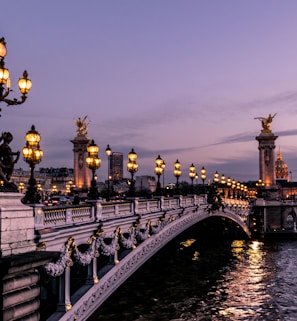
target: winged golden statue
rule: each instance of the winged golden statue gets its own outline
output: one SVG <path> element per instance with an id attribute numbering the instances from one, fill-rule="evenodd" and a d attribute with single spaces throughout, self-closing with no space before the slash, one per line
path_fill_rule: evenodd
<path id="1" fill-rule="evenodd" d="M 75 121 L 77 128 L 77 136 L 80 137 L 87 137 L 88 133 L 88 126 L 90 122 L 90 121 L 88 122 L 86 121 L 88 116 L 86 115 L 83 119 L 79 117 L 78 119 L 75 119 Z"/>
<path id="2" fill-rule="evenodd" d="M 259 119 L 261 121 L 262 127 L 262 132 L 266 133 L 270 133 L 271 131 L 270 126 L 272 122 L 274 117 L 275 117 L 277 113 L 276 113 L 272 116 L 270 113 L 269 116 L 267 118 L 263 117 L 256 117 L 253 119 Z"/>

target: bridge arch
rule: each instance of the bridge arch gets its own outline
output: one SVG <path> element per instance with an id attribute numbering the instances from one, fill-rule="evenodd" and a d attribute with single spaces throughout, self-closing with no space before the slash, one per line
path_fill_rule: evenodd
<path id="1" fill-rule="evenodd" d="M 296 209 L 294 208 L 289 208 L 285 209 L 282 215 L 283 224 L 283 228 L 290 230 L 296 228 L 297 218 Z"/>
<path id="2" fill-rule="evenodd" d="M 172 219 L 172 216 L 166 225 L 157 231 L 151 233 L 151 235 L 138 244 L 135 248 L 119 260 L 115 260 L 114 266 L 100 278 L 99 282 L 92 285 L 87 292 L 83 289 L 78 290 L 75 295 L 78 299 L 73 304 L 71 309 L 62 315 L 58 313 L 54 315 L 50 318 L 51 321 L 58 320 L 62 321 L 77 320 L 85 320 L 92 315 L 113 292 L 123 283 L 142 265 L 150 258 L 168 243 L 189 228 L 198 223 L 211 217 L 223 217 L 231 220 L 237 224 L 246 233 L 247 237 L 251 236 L 243 218 L 227 209 L 224 210 L 210 211 L 203 207 L 200 208 L 194 207 L 189 208 L 185 208 Z M 147 226 L 149 221 L 144 224 Z"/>

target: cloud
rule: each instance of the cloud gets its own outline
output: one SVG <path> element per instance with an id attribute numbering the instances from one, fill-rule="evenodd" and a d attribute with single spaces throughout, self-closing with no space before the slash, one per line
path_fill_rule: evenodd
<path id="1" fill-rule="evenodd" d="M 209 145 L 210 146 L 224 145 L 225 144 L 240 143 L 254 141 L 256 136 L 260 135 L 253 132 L 251 133 L 241 133 L 229 136 L 227 136 L 218 141 L 214 143 Z M 297 129 L 291 129 L 293 130 L 288 130 L 280 131 L 276 133 L 277 135 L 282 137 L 289 136 L 293 136 L 297 135 Z"/>
<path id="2" fill-rule="evenodd" d="M 250 110 L 255 109 L 258 113 L 260 109 L 262 111 L 261 112 L 265 109 L 269 107 L 270 109 L 279 110 L 282 108 L 282 113 L 287 112 L 287 113 L 292 112 L 292 108 L 290 107 L 294 107 L 293 111 L 296 113 L 297 95 L 297 91 L 288 91 L 280 92 L 276 94 L 257 99 L 241 103 L 236 107 L 241 109 L 242 110 L 246 110 L 246 109 Z M 259 115 L 264 117 L 266 115 Z"/>
<path id="3" fill-rule="evenodd" d="M 277 135 L 280 136 L 284 137 L 285 136 L 293 136 L 297 135 L 297 129 L 293 129 L 289 130 L 286 130 L 277 132 Z"/>

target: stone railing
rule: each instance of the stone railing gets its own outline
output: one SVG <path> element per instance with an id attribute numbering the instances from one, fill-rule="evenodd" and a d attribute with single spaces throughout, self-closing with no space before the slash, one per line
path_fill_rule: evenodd
<path id="1" fill-rule="evenodd" d="M 247 200 L 237 199 L 230 199 L 226 198 L 224 201 L 224 205 L 230 210 L 239 216 L 245 223 L 248 218 L 248 216 L 250 212 L 250 206 L 248 201 Z"/>
<path id="2" fill-rule="evenodd" d="M 183 208 L 203 204 L 206 199 L 192 195 L 190 196 L 179 196 L 171 198 L 166 198 L 162 197 L 151 199 L 141 199 L 135 198 L 122 202 L 92 202 L 84 204 L 72 206 L 71 205 L 57 206 L 53 206 L 49 207 L 40 205 L 35 205 L 34 209 L 35 227 L 36 230 L 40 230 L 46 228 L 61 227 L 76 224 L 83 224 L 89 222 L 93 222 L 106 219 L 118 218 L 123 216 L 140 215 L 148 213 L 165 211 L 170 209 Z"/>
<path id="3" fill-rule="evenodd" d="M 88 222 L 94 221 L 95 213 L 94 206 L 86 204 L 87 205 L 64 206 L 60 206 L 46 207 L 38 205 L 35 205 L 34 209 L 35 227 L 36 230 L 52 227 L 64 226 Z"/>
<path id="4" fill-rule="evenodd" d="M 126 216 L 139 215 L 143 215 L 147 213 L 166 211 L 174 209 L 185 208 L 193 206 L 199 206 L 206 205 L 206 198 L 202 196 L 192 195 L 190 196 L 178 196 L 170 198 L 161 197 L 152 199 L 144 199 L 132 198 L 123 202 L 92 202 L 84 204 L 72 206 L 68 205 L 62 206 L 54 206 L 50 207 L 39 205 L 35 205 L 34 209 L 35 227 L 36 230 L 40 230 L 45 228 L 60 227 L 71 225 L 76 225 L 108 219 L 118 218 Z M 225 199 L 223 203 L 225 207 L 242 217 L 246 218 L 249 212 L 249 204 L 247 200 Z"/>

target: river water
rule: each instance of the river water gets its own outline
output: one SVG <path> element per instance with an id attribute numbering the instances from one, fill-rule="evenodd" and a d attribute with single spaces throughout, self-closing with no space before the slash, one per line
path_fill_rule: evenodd
<path id="1" fill-rule="evenodd" d="M 192 229 L 175 239 L 152 258 L 116 291 L 96 312 L 88 321 L 207 321 L 224 320 L 228 321 L 253 320 L 275 321 L 280 320 L 297 320 L 297 240 L 272 242 L 273 241 L 227 240 L 197 237 L 197 233 Z"/>

